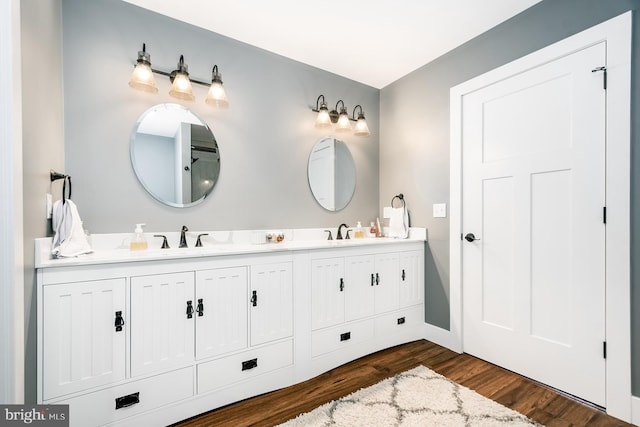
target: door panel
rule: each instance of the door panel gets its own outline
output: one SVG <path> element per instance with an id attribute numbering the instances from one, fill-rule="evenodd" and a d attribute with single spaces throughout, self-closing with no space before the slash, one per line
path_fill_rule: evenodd
<path id="1" fill-rule="evenodd" d="M 464 242 L 462 258 L 463 302 L 463 338 L 465 351 L 600 405 L 605 403 L 605 363 L 602 352 L 605 330 L 604 296 L 605 234 L 602 213 L 605 202 L 605 95 L 601 73 L 592 73 L 593 68 L 605 65 L 605 44 L 601 43 L 503 79 L 463 97 L 462 157 L 463 161 L 462 222 L 463 234 L 473 233 L 479 240 Z"/>

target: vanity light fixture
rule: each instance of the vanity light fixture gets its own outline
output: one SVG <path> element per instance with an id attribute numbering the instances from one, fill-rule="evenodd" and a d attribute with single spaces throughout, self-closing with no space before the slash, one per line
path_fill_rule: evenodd
<path id="1" fill-rule="evenodd" d="M 364 114 L 363 109 L 361 105 L 356 105 L 353 111 L 352 117 L 349 117 L 344 101 L 340 99 L 336 104 L 336 108 L 330 111 L 328 110 L 324 95 L 320 95 L 317 99 L 315 108 L 311 110 L 318 113 L 315 122 L 315 127 L 321 129 L 331 128 L 335 123 L 335 132 L 346 132 L 354 130 L 354 135 L 364 137 L 368 137 L 370 133 Z M 355 129 L 352 129 L 350 121 L 356 122 Z M 360 110 L 356 119 L 356 110 Z"/>
<path id="2" fill-rule="evenodd" d="M 331 128 L 332 125 L 331 120 L 325 99 L 323 95 L 320 95 L 316 102 L 316 108 L 311 110 L 318 113 L 315 123 L 315 127 L 321 129 L 327 128 Z M 320 100 L 322 98 L 322 103 L 318 107 Z"/>
<path id="3" fill-rule="evenodd" d="M 193 93 L 192 84 L 196 84 L 209 87 L 209 91 L 205 101 L 207 104 L 223 108 L 228 107 L 228 100 L 217 65 L 213 66 L 211 83 L 206 82 L 193 79 L 189 77 L 188 68 L 184 61 L 184 56 L 181 54 L 176 69 L 171 72 L 167 72 L 155 69 L 151 67 L 150 55 L 146 51 L 146 44 L 143 43 L 143 50 L 138 52 L 138 58 L 132 75 L 129 84 L 132 88 L 154 93 L 158 92 L 153 73 L 168 76 L 172 84 L 169 93 L 173 97 L 184 100 L 192 101 L 196 98 Z"/>
<path id="4" fill-rule="evenodd" d="M 352 130 L 349 121 L 349 117 L 345 106 L 343 101 L 339 100 L 336 105 L 336 108 L 330 112 L 330 115 L 338 115 L 337 123 L 335 128 L 337 132 L 349 132 Z M 338 104 L 343 103 L 339 113 L 337 112 L 338 108 Z"/>
<path id="5" fill-rule="evenodd" d="M 212 81 L 209 89 L 208 94 L 205 100 L 206 103 L 212 105 L 222 108 L 228 107 L 228 101 L 221 77 L 221 75 L 218 71 L 217 65 L 214 65 L 212 72 Z"/>
<path id="6" fill-rule="evenodd" d="M 179 61 L 177 65 L 178 68 L 170 73 L 170 79 L 172 83 L 169 93 L 172 96 L 176 98 L 189 101 L 193 101 L 195 98 L 192 87 L 191 82 L 189 78 L 188 67 L 184 62 L 183 55 L 180 55 Z"/>
<path id="7" fill-rule="evenodd" d="M 355 128 L 354 135 L 366 137 L 370 135 L 370 133 L 361 105 L 356 105 L 353 111 L 351 120 L 355 120 L 356 122 Z M 355 113 L 357 108 L 361 109 L 356 120 Z"/>
<path id="8" fill-rule="evenodd" d="M 138 51 L 138 59 L 131 77 L 129 84 L 132 88 L 157 94 L 158 90 L 151 67 L 150 56 L 146 51 L 146 45 L 143 43 L 142 51 Z"/>

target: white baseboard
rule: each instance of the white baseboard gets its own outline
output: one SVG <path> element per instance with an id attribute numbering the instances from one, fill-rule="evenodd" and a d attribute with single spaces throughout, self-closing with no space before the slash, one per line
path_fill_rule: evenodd
<path id="1" fill-rule="evenodd" d="M 631 399 L 631 423 L 636 426 L 640 426 L 640 397 L 632 396 Z"/>
<path id="2" fill-rule="evenodd" d="M 450 331 L 424 322 L 424 338 L 427 340 L 447 348 L 458 353 L 462 353 L 457 337 Z"/>

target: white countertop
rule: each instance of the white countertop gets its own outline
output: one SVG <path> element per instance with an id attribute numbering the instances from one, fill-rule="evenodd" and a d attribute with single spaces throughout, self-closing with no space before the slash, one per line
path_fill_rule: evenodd
<path id="1" fill-rule="evenodd" d="M 165 233 L 145 233 L 149 246 L 148 250 L 131 251 L 128 246 L 132 233 L 98 234 L 90 236 L 91 242 L 94 252 L 76 257 L 62 258 L 52 258 L 51 251 L 52 238 L 35 239 L 35 268 L 44 268 L 87 265 L 189 258 L 267 253 L 282 251 L 291 251 L 394 244 L 415 241 L 426 241 L 426 229 L 412 227 L 408 239 L 366 237 L 357 239 L 353 238 L 346 240 L 327 240 L 325 229 L 256 230 L 187 232 L 188 248 L 178 248 L 179 232 Z M 264 243 L 264 236 L 268 233 L 283 233 L 285 237 L 284 241 L 277 243 Z M 163 239 L 152 236 L 156 234 L 167 235 L 170 249 L 159 249 Z M 209 233 L 201 238 L 203 247 L 194 247 L 197 234 Z M 332 230 L 334 238 L 336 233 Z"/>

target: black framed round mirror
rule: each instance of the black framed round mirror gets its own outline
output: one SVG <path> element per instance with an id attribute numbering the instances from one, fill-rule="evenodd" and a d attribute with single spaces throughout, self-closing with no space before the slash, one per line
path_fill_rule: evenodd
<path id="1" fill-rule="evenodd" d="M 175 207 L 188 207 L 202 202 L 211 192 L 218 180 L 220 169 L 220 155 L 216 138 L 205 122 L 194 113 L 181 105 L 168 103 L 153 106 L 140 116 L 131 134 L 130 151 L 132 166 L 139 181 L 148 193 L 162 203 Z"/>

